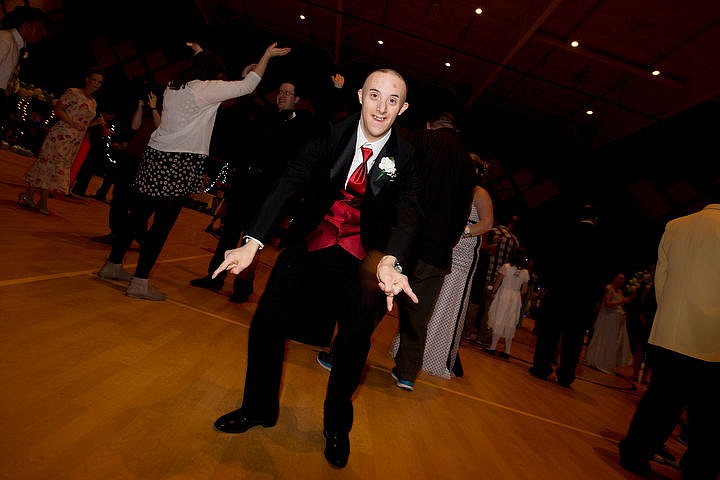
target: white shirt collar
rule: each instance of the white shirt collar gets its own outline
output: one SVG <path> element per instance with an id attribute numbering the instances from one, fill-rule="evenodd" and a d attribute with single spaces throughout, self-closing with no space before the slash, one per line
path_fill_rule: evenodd
<path id="1" fill-rule="evenodd" d="M 388 140 L 392 132 L 392 128 L 388 130 L 384 136 L 378 140 L 374 142 L 369 142 L 366 138 L 362 130 L 360 123 L 358 123 L 357 132 L 357 138 L 356 142 L 355 151 L 357 152 L 361 146 L 368 146 L 372 149 L 373 153 L 371 158 L 368 163 L 371 164 L 380 152 L 384 147 Z"/>

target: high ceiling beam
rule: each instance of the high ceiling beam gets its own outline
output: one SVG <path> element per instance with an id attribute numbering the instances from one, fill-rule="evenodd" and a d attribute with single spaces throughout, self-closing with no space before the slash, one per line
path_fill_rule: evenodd
<path id="1" fill-rule="evenodd" d="M 486 77 L 482 83 L 474 87 L 471 95 L 466 103 L 466 107 L 470 107 L 479 97 L 484 91 L 504 69 L 503 65 L 506 65 L 537 31 L 544 22 L 563 0 L 552 0 L 540 13 L 524 33 L 518 39 L 512 47 L 508 51 L 498 66 L 496 66 L 490 74 Z"/>

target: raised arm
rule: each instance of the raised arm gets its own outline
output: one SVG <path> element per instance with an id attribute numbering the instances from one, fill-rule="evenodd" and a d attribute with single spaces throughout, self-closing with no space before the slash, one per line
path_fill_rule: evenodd
<path id="1" fill-rule="evenodd" d="M 279 56 L 283 56 L 291 52 L 291 48 L 281 48 L 277 47 L 277 41 L 269 46 L 266 50 L 263 55 L 257 63 L 253 70 L 255 73 L 261 77 L 263 76 L 268 64 L 270 58 Z"/>

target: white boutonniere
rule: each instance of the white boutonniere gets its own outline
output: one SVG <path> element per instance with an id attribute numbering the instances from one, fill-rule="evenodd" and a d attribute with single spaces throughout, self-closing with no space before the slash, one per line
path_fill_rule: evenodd
<path id="1" fill-rule="evenodd" d="M 394 157 L 384 157 L 380 160 L 379 167 L 381 171 L 376 180 L 380 179 L 385 175 L 387 175 L 391 182 L 397 175 L 397 171 L 396 169 Z"/>

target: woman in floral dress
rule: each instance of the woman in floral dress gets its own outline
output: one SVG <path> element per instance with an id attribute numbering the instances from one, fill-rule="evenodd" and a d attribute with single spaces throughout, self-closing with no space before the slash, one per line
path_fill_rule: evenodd
<path id="1" fill-rule="evenodd" d="M 29 188 L 19 196 L 18 203 L 37 209 L 40 213 L 49 214 L 47 203 L 50 190 L 69 193 L 70 170 L 88 127 L 102 123 L 101 117 L 97 117 L 97 104 L 93 96 L 100 88 L 104 80 L 104 75 L 100 69 L 93 67 L 85 78 L 85 86 L 81 88 L 68 88 L 55 105 L 55 113 L 58 119 L 48 133 L 36 160 L 24 176 Z M 37 203 L 35 196 L 39 192 L 40 196 Z"/>

